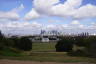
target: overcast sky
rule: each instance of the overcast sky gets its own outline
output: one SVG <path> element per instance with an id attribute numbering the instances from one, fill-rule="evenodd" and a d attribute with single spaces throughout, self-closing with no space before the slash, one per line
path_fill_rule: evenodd
<path id="1" fill-rule="evenodd" d="M 48 30 L 56 30 L 68 33 L 76 33 L 83 32 L 96 33 L 96 0 L 0 0 L 0 31 L 1 29 L 3 33 L 8 34 L 34 34 L 39 33 L 41 29 Z"/>

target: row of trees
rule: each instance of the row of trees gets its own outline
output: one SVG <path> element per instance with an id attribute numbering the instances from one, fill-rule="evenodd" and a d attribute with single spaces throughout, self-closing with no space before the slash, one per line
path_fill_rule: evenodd
<path id="1" fill-rule="evenodd" d="M 14 36 L 9 38 L 5 37 L 1 32 L 0 30 L 0 50 L 2 50 L 8 48 L 14 48 L 19 50 L 30 51 L 32 48 L 32 42 L 29 38 L 25 37 L 18 37 Z"/>
<path id="2" fill-rule="evenodd" d="M 58 41 L 58 42 L 55 47 L 56 47 L 56 51 L 59 52 L 66 52 L 71 53 L 77 55 L 81 55 L 92 56 L 96 57 L 96 36 L 92 36 L 86 35 L 87 36 L 83 35 L 78 35 L 80 36 L 73 36 L 75 37 L 71 36 L 66 36 L 62 37 L 60 41 Z"/>
<path id="3" fill-rule="evenodd" d="M 74 55 L 74 54 L 77 55 L 83 55 L 83 54 L 87 56 L 92 56 L 96 57 L 96 36 L 90 36 L 87 34 L 80 34 L 82 35 L 74 36 L 67 36 L 59 37 L 60 39 L 57 43 L 55 47 L 56 47 L 56 51 L 59 52 L 66 52 L 70 53 Z M 32 41 L 27 37 L 18 37 L 14 36 L 9 38 L 5 37 L 1 32 L 0 30 L 0 50 L 13 48 L 26 51 L 30 51 L 32 48 Z"/>

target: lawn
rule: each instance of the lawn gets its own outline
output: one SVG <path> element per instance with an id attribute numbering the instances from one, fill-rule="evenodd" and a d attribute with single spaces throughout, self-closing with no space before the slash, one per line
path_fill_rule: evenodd
<path id="1" fill-rule="evenodd" d="M 68 63 L 72 63 L 76 62 L 74 63 L 79 62 L 86 62 L 90 63 L 95 62 L 96 59 L 85 57 L 79 57 L 69 56 L 64 52 L 58 52 L 60 53 L 56 52 L 43 52 L 45 53 L 41 52 L 43 53 L 37 52 L 39 53 L 35 52 L 31 52 L 30 54 L 22 56 L 1 56 L 0 58 L 3 59 L 17 60 L 21 60 L 28 61 L 26 60 L 30 61 L 34 61 L 47 62 L 59 62 Z"/>
<path id="2" fill-rule="evenodd" d="M 68 54 L 65 52 L 55 52 L 55 44 L 57 43 L 33 43 L 33 50 L 29 52 L 30 51 L 24 52 L 23 51 L 23 55 L 19 56 L 21 55 L 18 56 L 18 54 L 14 56 L 12 55 L 11 57 L 10 53 L 8 56 L 0 56 L 0 59 L 5 59 L 18 60 L 25 60 L 28 61 L 26 60 L 34 61 L 47 62 L 45 61 L 50 62 L 62 62 L 67 63 L 80 62 L 96 62 L 95 60 L 96 60 L 95 58 L 81 57 L 80 55 L 79 57 L 73 56 L 66 55 Z"/>
<path id="3" fill-rule="evenodd" d="M 32 49 L 33 47 L 32 51 L 35 52 L 46 52 L 55 51 L 55 47 L 56 43 L 33 43 L 33 45 Z"/>

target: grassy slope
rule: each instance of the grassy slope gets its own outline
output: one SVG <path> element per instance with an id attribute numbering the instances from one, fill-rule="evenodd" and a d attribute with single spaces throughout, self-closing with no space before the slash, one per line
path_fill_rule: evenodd
<path id="1" fill-rule="evenodd" d="M 37 51 L 35 52 L 40 51 L 49 51 L 47 52 L 51 51 L 55 51 L 55 44 L 57 43 L 33 43 L 33 47 L 32 51 Z"/>
<path id="2" fill-rule="evenodd" d="M 0 56 L 1 59 L 10 59 L 15 60 L 13 59 L 18 60 L 26 60 L 37 61 L 46 62 L 44 61 L 58 62 L 92 62 L 96 60 L 96 59 L 85 57 L 77 57 L 69 56 L 65 53 L 67 52 L 47 52 L 50 51 L 55 51 L 55 44 L 57 43 L 33 43 L 33 50 L 29 52 L 28 52 L 23 53 L 26 55 L 17 56 L 13 56 L 15 55 L 11 56 L 10 55 L 8 56 Z"/>
<path id="3" fill-rule="evenodd" d="M 30 53 L 30 55 L 20 56 L 1 56 L 1 59 L 5 59 L 18 60 L 24 60 L 37 61 L 43 62 L 47 61 L 48 63 L 48 61 L 53 62 L 67 62 L 65 63 L 74 62 L 91 62 L 95 61 L 95 59 L 84 57 L 75 57 L 69 56 L 65 53 L 57 53 L 55 52 L 51 53 L 45 52 L 47 53 L 39 53 L 35 52 L 37 53 Z"/>

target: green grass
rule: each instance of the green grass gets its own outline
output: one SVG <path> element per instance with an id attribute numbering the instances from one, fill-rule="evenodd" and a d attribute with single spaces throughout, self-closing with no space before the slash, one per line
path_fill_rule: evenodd
<path id="1" fill-rule="evenodd" d="M 78 57 L 68 56 L 66 53 L 62 52 L 57 53 L 59 52 L 49 52 L 51 53 L 47 52 L 45 53 L 41 53 L 37 52 L 39 53 L 35 52 L 31 52 L 29 55 L 23 56 L 18 56 L 16 57 L 12 56 L 14 57 L 10 56 L 12 57 L 4 56 L 0 58 L 5 59 L 17 60 L 21 60 L 28 61 L 26 60 L 30 61 L 34 61 L 47 62 L 45 61 L 50 62 L 62 62 L 67 63 L 80 62 L 92 62 L 94 59 L 86 57 Z M 96 59 L 95 58 L 95 60 L 96 60 Z"/>
<path id="2" fill-rule="evenodd" d="M 32 49 L 33 47 L 32 51 L 38 52 L 36 51 L 41 52 L 44 51 L 42 52 L 49 51 L 47 52 L 51 51 L 55 51 L 55 47 L 56 43 L 33 43 L 33 45 Z"/>
<path id="3" fill-rule="evenodd" d="M 13 51 L 10 49 L 5 49 L 0 51 L 0 55 L 5 56 L 22 56 L 24 54 L 18 53 L 17 53 Z"/>
<path id="4" fill-rule="evenodd" d="M 50 62 L 62 62 L 66 63 L 75 62 L 96 62 L 95 60 L 96 60 L 95 58 L 82 57 L 78 56 L 80 57 L 72 56 L 68 56 L 66 52 L 55 52 L 55 44 L 57 43 L 33 43 L 33 50 L 28 52 L 27 50 L 27 52 L 23 52 L 23 55 L 21 55 L 18 53 L 14 53 L 10 51 L 8 51 L 8 50 L 3 53 L 3 57 L 1 54 L 0 59 L 4 59 L 19 60 L 27 60 L 25 61 L 29 60 L 27 61 L 31 60 L 29 61 L 34 61 L 47 62 L 45 61 Z"/>

